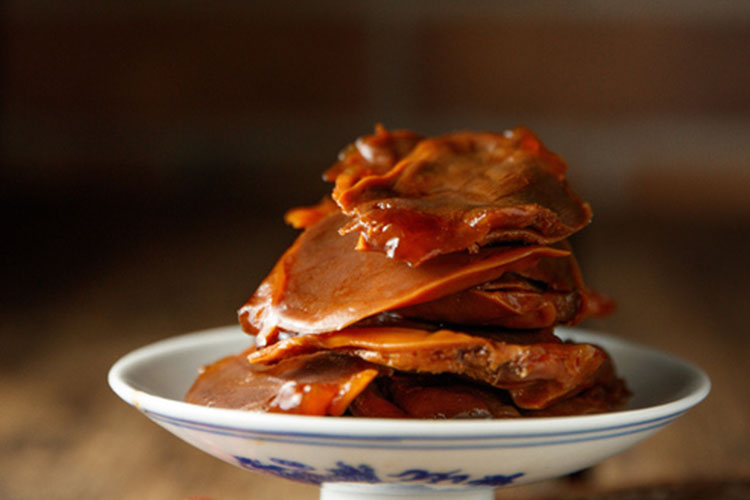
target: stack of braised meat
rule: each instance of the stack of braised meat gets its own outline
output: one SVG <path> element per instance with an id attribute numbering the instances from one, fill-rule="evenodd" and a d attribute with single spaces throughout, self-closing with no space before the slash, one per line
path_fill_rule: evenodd
<path id="1" fill-rule="evenodd" d="M 257 340 L 253 349 L 205 367 L 185 399 L 190 402 L 228 408 L 313 415 L 406 418 L 496 418 L 597 413 L 622 407 L 629 395 L 623 381 L 617 378 L 607 352 L 594 345 L 563 342 L 553 334 L 554 325 L 572 325 L 587 317 L 611 311 L 611 302 L 586 288 L 566 238 L 585 226 L 591 219 L 591 208 L 573 193 L 565 180 L 566 164 L 526 129 L 515 129 L 502 134 L 461 132 L 430 139 L 408 131 L 390 132 L 378 126 L 375 134 L 361 138 L 342 152 L 338 161 L 323 177 L 336 183 L 331 197 L 317 206 L 291 210 L 286 220 L 304 231 L 239 312 L 242 327 Z"/>

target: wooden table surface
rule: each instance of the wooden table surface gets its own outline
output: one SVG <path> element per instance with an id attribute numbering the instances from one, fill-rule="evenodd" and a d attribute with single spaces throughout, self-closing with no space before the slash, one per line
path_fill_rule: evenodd
<path id="1" fill-rule="evenodd" d="M 315 499 L 318 489 L 244 471 L 205 455 L 162 430 L 117 398 L 106 385 L 106 371 L 118 357 L 143 344 L 180 333 L 235 322 L 235 308 L 246 299 L 294 234 L 277 222 L 205 220 L 186 231 L 170 231 L 134 239 L 120 251 L 101 256 L 55 290 L 3 305 L 0 334 L 3 341 L 0 387 L 0 498 L 8 500 L 43 499 L 180 499 L 205 496 L 215 499 Z M 588 283 L 618 298 L 619 310 L 613 317 L 586 324 L 679 355 L 705 368 L 713 382 L 712 394 L 701 405 L 652 438 L 578 476 L 500 491 L 498 498 L 750 498 L 750 402 L 745 368 L 750 364 L 746 315 L 750 312 L 749 224 L 742 222 L 717 226 L 707 221 L 681 225 L 644 217 L 634 220 L 600 217 L 574 241 Z"/>

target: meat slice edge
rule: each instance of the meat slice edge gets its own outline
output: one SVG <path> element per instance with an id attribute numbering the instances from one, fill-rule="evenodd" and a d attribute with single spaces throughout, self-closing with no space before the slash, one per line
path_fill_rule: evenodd
<path id="1" fill-rule="evenodd" d="M 508 390 L 515 404 L 523 409 L 541 409 L 590 387 L 596 382 L 597 369 L 609 358 L 600 347 L 588 344 L 552 343 L 512 344 L 484 337 L 474 336 L 450 330 L 429 331 L 416 329 L 389 327 L 373 327 L 289 338 L 249 354 L 248 361 L 257 364 L 271 364 L 287 358 L 323 351 L 329 351 L 357 356 L 369 362 L 402 371 L 421 373 L 452 373 Z"/>
<path id="2" fill-rule="evenodd" d="M 250 299 L 239 311 L 239 318 L 244 330 L 257 336 L 257 343 L 261 346 L 273 343 L 281 331 L 305 334 L 340 330 L 361 320 L 385 311 L 429 301 L 496 279 L 506 272 L 532 267 L 542 257 L 556 258 L 570 255 L 568 250 L 543 246 L 497 247 L 483 249 L 474 254 L 461 252 L 440 256 L 417 268 L 411 268 L 406 263 L 389 259 L 379 253 L 357 252 L 350 250 L 356 235 L 338 236 L 337 229 L 345 217 L 338 212 L 327 216 L 306 230 L 284 254 Z"/>
<path id="3" fill-rule="evenodd" d="M 473 251 L 492 242 L 518 242 L 546 244 L 561 240 L 588 224 L 592 215 L 590 206 L 573 193 L 564 178 L 566 166 L 560 158 L 547 150 L 531 131 L 521 128 L 501 134 L 461 132 L 423 140 L 388 171 L 368 171 L 366 176 L 342 176 L 332 196 L 350 220 L 342 227 L 342 234 L 353 232 L 359 233 L 357 249 L 377 251 L 417 266 L 438 255 L 464 250 Z"/>
<path id="4" fill-rule="evenodd" d="M 352 400 L 362 392 L 377 375 L 390 373 L 389 369 L 368 363 L 359 358 L 328 353 L 315 353 L 283 360 L 272 366 L 253 365 L 246 360 L 250 351 L 227 357 L 204 367 L 185 397 L 187 402 L 206 406 L 264 412 L 340 416 L 346 411 Z"/>

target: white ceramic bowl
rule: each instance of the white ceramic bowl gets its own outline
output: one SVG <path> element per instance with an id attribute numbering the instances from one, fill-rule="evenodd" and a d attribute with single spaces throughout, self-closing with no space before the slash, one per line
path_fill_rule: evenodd
<path id="1" fill-rule="evenodd" d="M 629 447 L 665 427 L 703 399 L 710 391 L 710 380 L 700 369 L 672 356 L 618 339 L 573 328 L 557 328 L 559 337 L 601 345 L 612 355 L 619 373 L 625 378 L 634 396 L 626 410 L 600 415 L 502 420 L 429 421 L 316 417 L 255 413 L 198 406 L 181 401 L 201 366 L 250 346 L 251 339 L 233 326 L 179 336 L 138 349 L 119 360 L 109 372 L 109 382 L 114 392 L 158 424 L 194 446 L 238 467 L 322 486 L 322 500 L 434 497 L 464 499 L 492 499 L 494 488 L 542 480 L 581 470 Z"/>

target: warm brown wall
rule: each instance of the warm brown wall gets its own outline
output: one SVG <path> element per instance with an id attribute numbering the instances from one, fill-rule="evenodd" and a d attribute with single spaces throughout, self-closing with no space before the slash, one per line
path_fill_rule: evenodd
<path id="1" fill-rule="evenodd" d="M 36 255 L 53 267 L 111 247 L 125 247 L 140 234 L 186 229 L 199 217 L 263 217 L 278 221 L 285 207 L 316 201 L 327 189 L 318 177 L 343 145 L 379 122 L 435 134 L 457 128 L 500 129 L 523 123 L 537 130 L 550 147 L 569 159 L 573 184 L 601 214 L 633 212 L 748 219 L 750 210 L 750 4 L 742 2 L 612 2 L 588 3 L 467 1 L 355 2 L 145 2 L 106 3 L 78 0 L 74 2 L 8 2 L 3 16 L 1 198 L 5 212 L 11 214 L 12 255 Z M 64 259 L 46 254 L 49 245 L 63 249 Z"/>
<path id="2" fill-rule="evenodd" d="M 669 2 L 612 2 L 563 6 L 555 2 L 510 3 L 489 1 L 341 2 L 192 3 L 133 2 L 109 6 L 81 0 L 67 3 L 12 2 L 6 7 L 3 105 L 3 175 L 33 192 L 35 187 L 91 181 L 137 189 L 167 188 L 172 182 L 220 175 L 236 177 L 251 188 L 258 178 L 322 170 L 344 143 L 369 130 L 376 120 L 394 127 L 411 127 L 432 133 L 458 128 L 502 128 L 524 123 L 540 131 L 549 144 L 572 161 L 584 184 L 602 204 L 628 201 L 633 179 L 650 182 L 652 168 L 693 169 L 709 159 L 725 172 L 745 167 L 750 145 L 750 8 L 741 3 Z"/>

